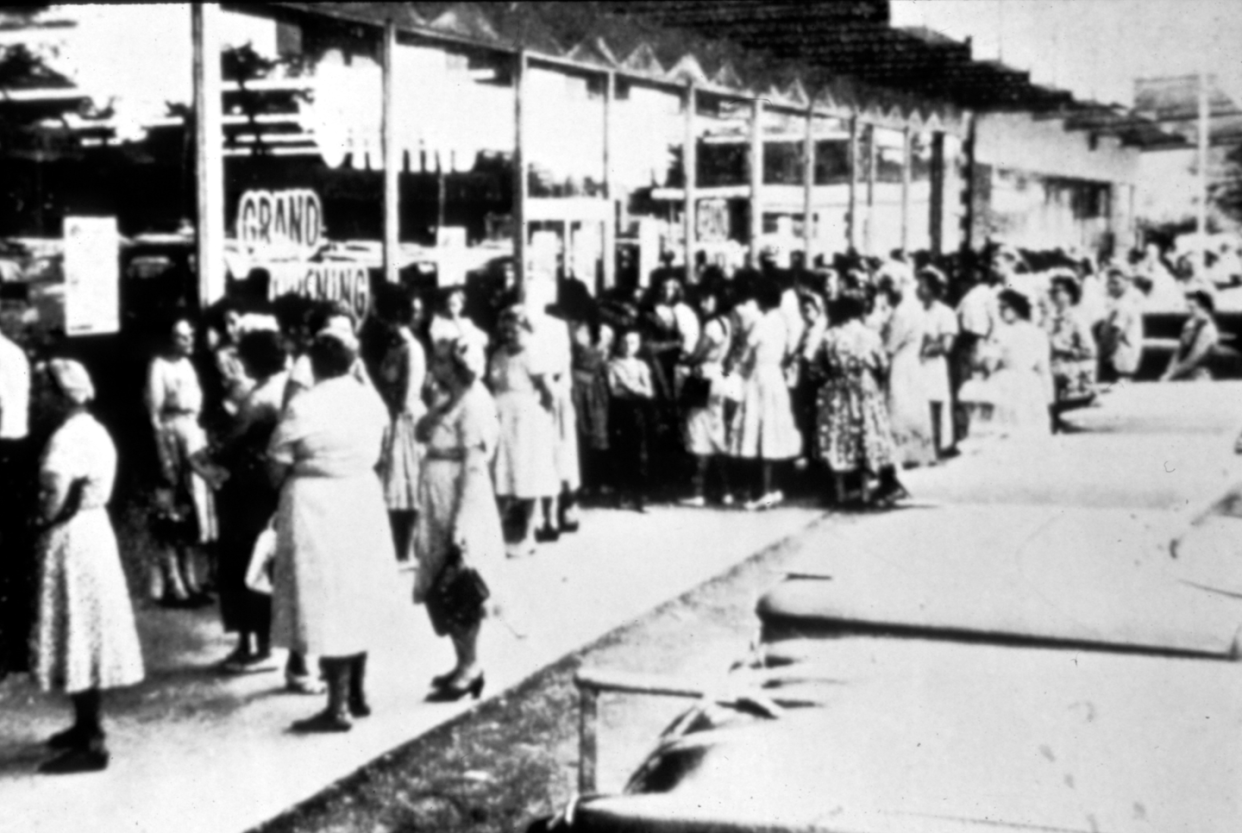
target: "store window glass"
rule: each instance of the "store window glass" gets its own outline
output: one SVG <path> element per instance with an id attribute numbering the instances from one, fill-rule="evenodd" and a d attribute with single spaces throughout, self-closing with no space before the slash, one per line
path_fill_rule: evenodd
<path id="1" fill-rule="evenodd" d="M 930 226 L 932 214 L 932 203 L 933 195 L 932 180 L 934 164 L 934 135 L 929 132 L 911 132 L 910 137 L 910 185 L 907 248 L 912 251 L 930 250 L 931 244 Z"/>
<path id="2" fill-rule="evenodd" d="M 700 92 L 696 94 L 695 123 L 696 153 L 695 258 L 697 265 L 712 264 L 729 272 L 743 265 L 749 244 L 751 122 L 754 108 L 753 102 Z"/>
<path id="3" fill-rule="evenodd" d="M 905 134 L 899 130 L 874 126 L 871 130 L 873 146 L 870 150 L 870 160 L 875 169 L 870 189 L 867 225 L 864 238 L 870 255 L 885 256 L 902 247 L 902 229 L 903 219 L 902 188 L 905 148 Z"/>
<path id="4" fill-rule="evenodd" d="M 964 151 L 962 140 L 953 134 L 945 133 L 944 138 L 944 194 L 942 234 L 942 250 L 946 252 L 958 251 L 963 241 L 963 225 L 966 215 L 966 205 L 964 201 L 964 195 L 967 185 L 967 169 L 968 161 Z"/>
<path id="5" fill-rule="evenodd" d="M 513 170 L 515 139 L 515 111 L 512 56 L 444 45 L 402 42 L 394 59 L 394 82 L 397 116 L 396 129 L 400 163 L 399 186 L 401 280 L 406 284 L 425 287 L 432 282 L 439 287 L 468 284 L 468 305 L 478 307 L 492 284 L 502 280 L 513 253 Z"/>
<path id="6" fill-rule="evenodd" d="M 383 172 L 381 48 L 378 31 L 350 29 L 320 18 L 299 24 L 283 24 L 239 14 L 225 15 L 261 28 L 267 37 L 222 44 L 226 243 L 225 260 L 232 294 L 269 300 L 290 293 L 345 302 L 361 317 L 368 312 L 375 283 L 382 279 L 384 182 Z"/>
<path id="7" fill-rule="evenodd" d="M 618 77 L 615 89 L 613 143 L 610 151 L 615 190 L 616 214 L 616 282 L 624 286 L 644 285 L 663 261 L 684 267 L 684 148 L 686 132 L 685 96 L 677 91 L 642 84 Z"/>
<path id="8" fill-rule="evenodd" d="M 526 214 L 529 236 L 527 243 L 527 293 L 552 298 L 555 289 L 532 289 L 532 282 L 571 278 L 582 282 L 589 291 L 594 291 L 602 280 L 604 224 L 610 220 L 609 202 L 605 198 L 605 120 L 606 76 L 532 65 L 526 74 L 526 113 L 523 118 L 523 154 L 528 166 L 528 196 Z"/>
<path id="9" fill-rule="evenodd" d="M 814 185 L 812 195 L 814 214 L 812 262 L 821 258 L 825 262 L 831 262 L 833 254 L 844 252 L 848 247 L 849 184 L 852 168 L 849 120 L 817 115 L 812 122 L 815 152 L 814 163 Z"/>
<path id="10" fill-rule="evenodd" d="M 777 267 L 788 268 L 797 254 L 805 251 L 805 155 L 807 128 L 807 114 L 770 107 L 761 110 L 763 146 L 763 191 L 761 197 L 763 216 L 762 230 L 763 236 L 759 247 Z"/>

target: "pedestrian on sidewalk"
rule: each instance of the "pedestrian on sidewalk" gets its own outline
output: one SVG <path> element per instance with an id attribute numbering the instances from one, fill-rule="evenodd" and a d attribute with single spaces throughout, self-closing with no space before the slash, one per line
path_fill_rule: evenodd
<path id="1" fill-rule="evenodd" d="M 387 344 L 376 380 L 377 389 L 389 409 L 390 421 L 384 439 L 380 470 L 398 562 L 410 563 L 413 557 L 413 535 L 418 509 L 419 474 L 421 450 L 415 436 L 416 425 L 425 412 L 423 397 L 426 374 L 426 354 L 408 325 L 413 313 L 413 303 L 403 287 L 386 284 L 376 298 L 376 313 L 386 330 Z"/>
<path id="2" fill-rule="evenodd" d="M 612 465 L 620 506 L 628 500 L 638 512 L 644 512 L 647 492 L 648 454 L 655 390 L 650 366 L 640 357 L 642 337 L 636 329 L 621 332 L 616 340 L 616 354 L 608 361 L 607 374 L 610 392 L 609 424 Z"/>
<path id="3" fill-rule="evenodd" d="M 172 325 L 165 350 L 154 358 L 149 367 L 145 398 L 158 454 L 159 472 L 154 491 L 152 529 L 158 545 L 158 561 L 151 569 L 149 592 L 152 599 L 171 606 L 202 606 L 210 603 L 202 588 L 200 549 L 217 539 L 215 506 L 208 484 L 191 466 L 190 457 L 206 448 L 207 436 L 200 423 L 203 400 L 198 374 L 191 360 L 194 348 L 195 328 L 187 318 L 179 318 Z"/>
<path id="4" fill-rule="evenodd" d="M 364 687 L 367 653 L 383 631 L 390 593 L 396 606 L 394 552 L 380 480 L 375 472 L 389 415 L 378 395 L 352 372 L 358 360 L 356 340 L 347 332 L 329 328 L 315 338 L 309 353 L 316 384 L 289 403 L 268 447 L 276 479 L 283 483 L 276 521 L 277 545 L 273 577 L 273 644 L 302 654 L 318 654 L 329 694 L 325 711 L 292 725 L 295 732 L 336 732 L 350 730 L 353 718 L 371 714 Z"/>
<path id="5" fill-rule="evenodd" d="M 776 487 L 774 476 L 776 464 L 797 458 L 802 449 L 802 440 L 795 423 L 785 372 L 791 346 L 786 318 L 780 308 L 782 301 L 782 290 L 776 283 L 754 283 L 742 290 L 739 321 L 745 322 L 735 334 L 737 352 L 732 364 L 742 379 L 742 392 L 729 429 L 730 455 L 744 461 L 751 461 L 758 469 L 752 498 L 745 506 L 748 510 L 769 509 L 783 502 L 783 492 Z"/>
<path id="6" fill-rule="evenodd" d="M 683 505 L 701 507 L 706 505 L 706 482 L 709 468 L 715 467 L 720 482 L 722 503 L 729 505 L 733 502 L 727 471 L 726 386 L 724 363 L 731 345 L 732 328 L 722 302 L 722 289 L 717 285 L 703 284 L 697 292 L 698 309 L 703 321 L 698 343 L 680 369 L 683 413 L 683 434 L 686 451 L 695 458 L 691 497 L 682 501 Z"/>
<path id="7" fill-rule="evenodd" d="M 533 327 L 524 307 L 515 305 L 506 311 L 501 318 L 501 346 L 492 356 L 487 376 L 497 405 L 501 431 L 493 472 L 497 498 L 502 502 L 502 514 L 515 528 L 509 555 L 515 557 L 535 554 L 535 504 L 542 498 L 555 496 L 560 489 L 554 459 L 555 427 L 552 414 L 555 398 L 546 381 L 540 357 L 533 344 Z"/>
<path id="8" fill-rule="evenodd" d="M 110 760 L 101 719 L 102 691 L 132 685 L 144 679 L 144 668 L 132 608 L 107 507 L 113 487 L 118 456 L 109 434 L 86 409 L 95 394 L 89 374 L 78 362 L 56 359 L 48 363 L 47 406 L 61 421 L 44 450 L 39 468 L 38 613 L 33 637 L 32 671 L 43 691 L 64 691 L 73 700 L 75 719 L 73 726 L 48 738 L 47 745 L 62 752 L 39 768 L 44 773 L 61 774 L 103 770 Z"/>
<path id="9" fill-rule="evenodd" d="M 582 493 L 596 495 L 605 486 L 608 463 L 609 434 L 608 423 L 609 393 L 607 375 L 607 362 L 612 340 L 610 331 L 606 339 L 607 325 L 596 320 L 591 322 L 577 322 L 573 331 L 572 366 L 573 382 L 572 393 L 577 422 L 579 452 L 582 468 Z"/>
<path id="10" fill-rule="evenodd" d="M 425 604 L 436 634 L 451 638 L 457 659 L 453 669 L 432 679 L 431 701 L 454 701 L 469 694 L 478 699 L 484 686 L 484 672 L 478 657 L 478 642 L 487 599 L 487 576 L 505 551 L 504 537 L 489 470 L 501 435 L 495 402 L 479 380 L 485 366 L 482 346 L 467 339 L 437 342 L 431 372 L 448 397 L 421 419 L 417 433 L 426 444 L 425 460 L 420 473 L 419 492 L 421 509 L 415 532 L 415 551 L 418 563 L 414 592 L 414 602 Z"/>
<path id="11" fill-rule="evenodd" d="M 241 335 L 237 354 L 252 385 L 223 436 L 218 437 L 210 449 L 195 456 L 193 462 L 215 490 L 220 529 L 218 552 L 218 587 L 221 616 L 225 632 L 237 634 L 237 646 L 219 666 L 227 673 L 250 673 L 275 669 L 270 652 L 271 598 L 248 587 L 246 580 L 259 538 L 272 521 L 280 495 L 269 479 L 267 448 L 280 417 L 287 378 L 287 358 L 276 331 L 258 330 Z"/>
<path id="12" fill-rule="evenodd" d="M 831 326 L 825 335 L 818 355 L 822 376 L 826 380 L 819 394 L 818 447 L 833 476 L 835 496 L 838 506 L 847 503 L 846 478 L 853 474 L 859 474 L 862 504 L 868 504 L 872 498 L 889 503 L 905 493 L 896 477 L 897 450 L 891 430 L 888 410 L 880 379 L 887 372 L 887 358 L 879 334 L 864 325 L 865 303 L 859 295 L 845 292 L 830 307 Z M 878 488 L 872 493 L 873 481 L 878 481 Z"/>

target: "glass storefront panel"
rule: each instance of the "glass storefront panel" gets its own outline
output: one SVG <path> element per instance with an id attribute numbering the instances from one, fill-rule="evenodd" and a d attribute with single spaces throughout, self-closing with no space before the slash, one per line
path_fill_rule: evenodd
<path id="1" fill-rule="evenodd" d="M 848 120 L 834 117 L 815 116 L 812 126 L 815 147 L 813 202 L 815 218 L 812 262 L 821 259 L 830 263 L 834 254 L 845 252 L 848 248 L 849 183 L 852 169 L 850 146 L 850 126 Z"/>
<path id="2" fill-rule="evenodd" d="M 870 131 L 874 147 L 870 149 L 870 159 L 875 168 L 870 190 L 868 220 L 864 236 L 868 255 L 883 256 L 902 247 L 902 184 L 905 147 L 905 137 L 903 131 L 874 126 Z"/>
<path id="3" fill-rule="evenodd" d="M 531 65 L 524 80 L 526 112 L 523 117 L 523 152 L 528 168 L 529 197 L 526 208 L 529 233 L 527 244 L 528 284 L 554 276 L 560 278 L 576 278 L 593 292 L 602 280 L 604 224 L 611 221 L 610 205 L 605 192 L 605 105 L 607 78 L 601 74 L 589 74 Z M 551 291 L 545 287 L 539 291 L 548 296 Z"/>
<path id="4" fill-rule="evenodd" d="M 696 152 L 695 265 L 715 265 L 727 271 L 735 270 L 744 264 L 749 241 L 751 125 L 754 107 L 752 101 L 730 98 L 702 92 L 696 94 L 695 126 Z"/>
<path id="5" fill-rule="evenodd" d="M 931 225 L 933 190 L 932 186 L 933 166 L 933 134 L 929 132 L 911 132 L 909 160 L 910 164 L 910 183 L 907 249 L 911 251 L 925 251 L 931 248 Z"/>
<path id="6" fill-rule="evenodd" d="M 762 202 L 763 220 L 760 250 L 768 252 L 777 266 L 784 268 L 803 258 L 806 247 L 804 227 L 805 223 L 805 203 L 807 114 L 764 106 L 762 113 L 763 159 L 763 185 Z"/>
<path id="7" fill-rule="evenodd" d="M 611 155 L 617 216 L 616 237 L 616 282 L 623 286 L 645 285 L 663 258 L 675 265 L 684 265 L 684 148 L 686 132 L 685 96 L 675 91 L 631 82 L 618 77 L 615 90 Z"/>

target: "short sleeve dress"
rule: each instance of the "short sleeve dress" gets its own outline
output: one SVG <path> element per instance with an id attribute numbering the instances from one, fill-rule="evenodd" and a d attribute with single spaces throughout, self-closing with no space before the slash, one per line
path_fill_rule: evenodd
<path id="1" fill-rule="evenodd" d="M 505 546 L 501 524 L 488 471 L 466 473 L 464 465 L 467 451 L 481 449 L 489 461 L 495 453 L 499 439 L 500 429 L 494 400 L 482 385 L 476 383 L 443 414 L 428 416 L 432 419 L 419 486 L 421 510 L 415 528 L 415 551 L 418 562 L 414 592 L 415 602 L 423 602 L 446 563 L 456 531 L 464 540 L 471 565 L 487 579 L 488 565 L 503 557 Z"/>
<path id="2" fill-rule="evenodd" d="M 402 327 L 386 353 L 380 367 L 376 384 L 390 411 L 391 419 L 384 437 L 380 468 L 387 508 L 391 511 L 413 511 L 418 509 L 418 493 L 420 450 L 415 437 L 415 426 L 425 411 L 421 395 L 426 375 L 426 357 L 422 346 L 409 330 Z"/>
<path id="3" fill-rule="evenodd" d="M 553 449 L 557 438 L 552 414 L 542 406 L 533 377 L 539 372 L 538 358 L 530 347 L 513 352 L 503 348 L 494 353 L 490 363 L 488 377 L 495 399 L 500 425 L 500 436 L 493 471 L 497 496 L 530 499 L 555 496 L 560 490 Z"/>
<path id="4" fill-rule="evenodd" d="M 72 518 L 43 532 L 37 544 L 39 568 L 37 621 L 32 635 L 32 671 L 41 688 L 72 693 L 132 685 L 144 679 L 144 667 L 130 599 L 120 561 L 116 538 L 106 508 L 112 490 L 117 460 L 115 448 L 106 430 L 91 415 L 82 412 L 69 418 L 51 437 L 40 462 L 40 481 L 46 487 L 80 482 L 80 508 Z"/>
<path id="5" fill-rule="evenodd" d="M 395 559 L 381 483 L 375 471 L 389 415 L 375 391 L 351 375 L 323 380 L 291 401 L 272 438 L 269 453 L 273 460 L 292 467 L 282 488 L 276 520 L 277 544 L 273 580 L 273 645 L 334 658 L 364 653 L 377 642 L 392 609 L 387 602 L 401 603 L 395 589 Z"/>

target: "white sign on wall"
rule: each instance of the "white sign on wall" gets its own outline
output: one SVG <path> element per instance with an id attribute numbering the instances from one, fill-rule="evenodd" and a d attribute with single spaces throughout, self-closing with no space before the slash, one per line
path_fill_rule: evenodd
<path id="1" fill-rule="evenodd" d="M 65 328 L 68 335 L 91 335 L 115 333 L 119 331 L 119 239 L 115 217 L 65 216 L 63 228 L 64 250 L 63 268 L 65 283 Z"/>

